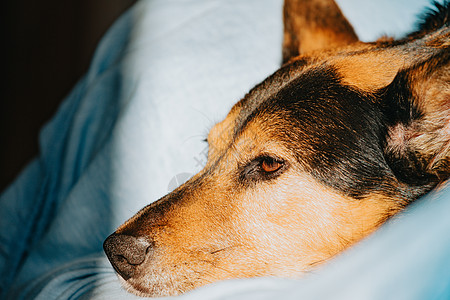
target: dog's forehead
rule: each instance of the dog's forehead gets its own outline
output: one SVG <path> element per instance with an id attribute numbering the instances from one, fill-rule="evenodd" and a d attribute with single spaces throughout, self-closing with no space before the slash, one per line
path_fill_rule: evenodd
<path id="1" fill-rule="evenodd" d="M 411 50 L 423 48 L 428 42 L 423 40 L 413 41 L 405 40 L 397 43 L 386 42 L 372 43 L 360 43 L 342 48 L 314 53 L 296 58 L 291 62 L 285 65 L 252 90 L 239 102 L 233 107 L 232 114 L 236 125 L 235 130 L 237 134 L 262 108 L 267 109 L 270 105 L 289 104 L 302 104 L 306 103 L 314 109 L 314 103 L 324 103 L 323 99 L 338 99 L 349 105 L 349 92 L 355 91 L 361 95 L 368 95 L 373 94 L 390 84 L 401 69 L 422 59 L 432 53 L 417 55 Z M 303 107 L 304 111 L 309 111 L 309 107 Z M 290 105 L 292 109 L 298 107 Z M 290 106 L 284 105 L 285 108 Z"/>
<path id="2" fill-rule="evenodd" d="M 253 90 L 232 109 L 231 117 L 234 121 L 234 129 L 233 136 L 237 137 L 248 128 L 250 124 L 257 122 L 260 126 L 265 124 L 265 128 L 274 131 L 281 131 L 302 129 L 306 130 L 314 123 L 321 122 L 322 116 L 327 115 L 331 118 L 348 106 L 360 101 L 361 95 L 366 93 L 360 89 L 346 85 L 336 66 L 325 61 L 319 64 L 309 63 L 304 59 L 282 68 Z M 346 114 L 350 114 L 353 110 L 346 110 Z"/>

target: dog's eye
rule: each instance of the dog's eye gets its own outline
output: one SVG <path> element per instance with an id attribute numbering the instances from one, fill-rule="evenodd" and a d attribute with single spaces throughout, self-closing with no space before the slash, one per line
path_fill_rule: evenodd
<path id="1" fill-rule="evenodd" d="M 260 164 L 262 170 L 267 173 L 272 173 L 277 171 L 283 166 L 283 162 L 282 162 L 271 157 L 263 157 Z"/>
<path id="2" fill-rule="evenodd" d="M 239 178 L 246 183 L 250 181 L 266 180 L 273 179 L 282 173 L 287 167 L 287 165 L 284 160 L 268 155 L 263 155 L 265 156 L 260 156 L 249 162 L 246 166 L 241 169 Z"/>

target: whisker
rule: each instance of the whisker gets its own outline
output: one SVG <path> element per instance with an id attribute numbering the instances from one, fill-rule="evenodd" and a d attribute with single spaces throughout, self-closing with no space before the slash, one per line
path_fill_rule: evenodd
<path id="1" fill-rule="evenodd" d="M 218 269 L 223 271 L 230 275 L 235 275 L 234 272 L 231 271 L 219 266 L 218 267 L 214 261 L 205 260 L 201 260 L 199 261 L 207 263 L 211 265 L 216 269 Z M 205 270 L 204 273 L 206 273 Z"/>
<path id="2" fill-rule="evenodd" d="M 232 248 L 237 247 L 236 245 L 231 245 L 233 246 L 230 246 L 218 249 L 218 250 L 211 251 L 210 254 L 215 254 L 223 251 L 228 250 Z"/>

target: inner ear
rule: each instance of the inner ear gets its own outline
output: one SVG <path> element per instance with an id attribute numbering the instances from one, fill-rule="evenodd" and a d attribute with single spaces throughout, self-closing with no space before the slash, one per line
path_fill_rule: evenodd
<path id="1" fill-rule="evenodd" d="M 388 125 L 385 152 L 386 159 L 399 181 L 406 184 L 418 197 L 435 186 L 448 180 L 450 176 L 450 72 L 448 72 L 449 60 L 449 55 L 444 55 L 411 68 L 399 72 L 391 84 L 383 91 L 383 109 Z"/>
<path id="2" fill-rule="evenodd" d="M 333 0 L 285 0 L 284 7 L 284 30 L 283 53 L 283 63 L 301 54 L 316 50 L 347 45 L 358 41 L 358 37 L 355 33 L 353 28 L 347 20 L 339 8 Z"/>

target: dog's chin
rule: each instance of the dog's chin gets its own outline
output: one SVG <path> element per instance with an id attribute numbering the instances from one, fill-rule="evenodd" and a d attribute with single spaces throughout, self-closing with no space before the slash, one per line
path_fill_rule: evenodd
<path id="1" fill-rule="evenodd" d="M 117 275 L 122 286 L 126 291 L 140 297 L 159 297 L 176 296 L 181 294 L 182 292 L 174 287 L 170 287 L 166 285 L 162 284 L 152 283 L 149 282 L 144 284 L 145 280 L 137 280 L 132 278 L 128 280 L 125 279 L 119 275 Z"/>
<path id="2" fill-rule="evenodd" d="M 152 294 L 147 291 L 145 292 L 140 290 L 135 287 L 128 281 L 124 279 L 119 275 L 117 275 L 122 286 L 126 291 L 140 297 L 155 297 L 159 296 L 155 294 L 155 295 Z"/>

